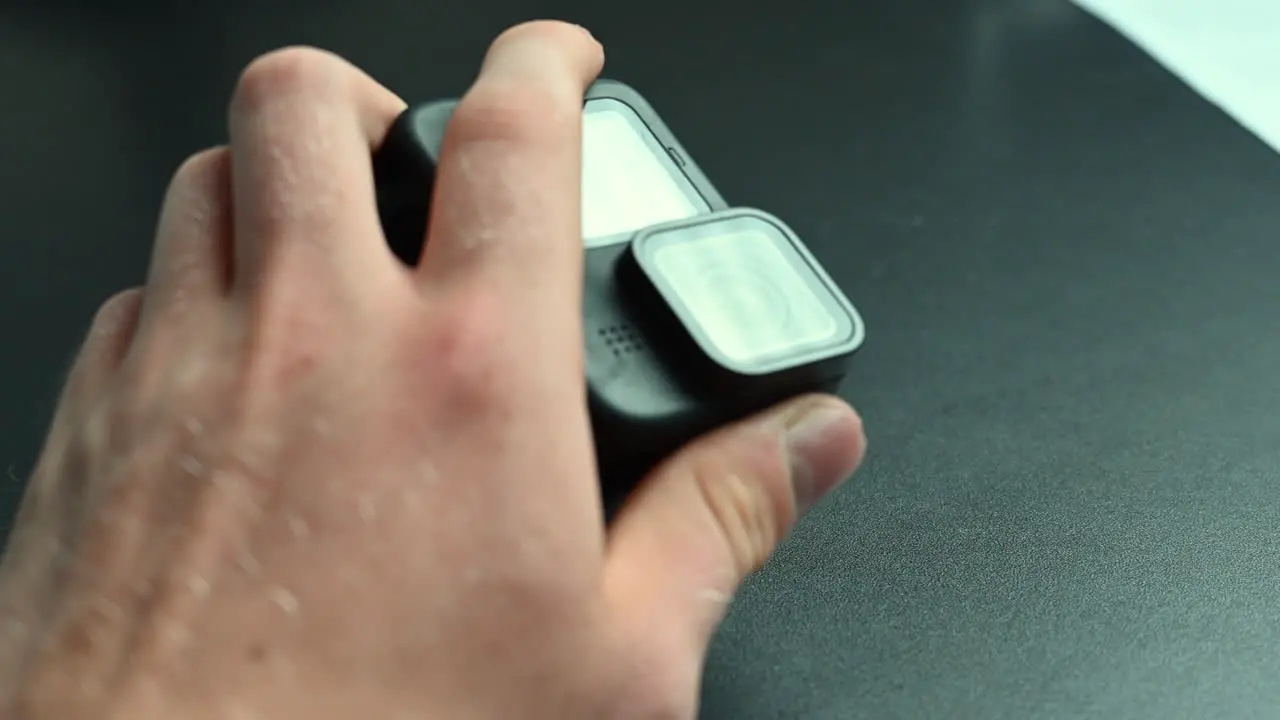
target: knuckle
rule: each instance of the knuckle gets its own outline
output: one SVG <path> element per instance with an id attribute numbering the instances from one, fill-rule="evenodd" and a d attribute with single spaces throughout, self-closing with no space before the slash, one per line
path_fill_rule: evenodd
<path id="1" fill-rule="evenodd" d="M 95 313 L 91 326 L 91 334 L 98 337 L 115 335 L 119 333 L 133 322 L 141 308 L 143 293 L 142 288 L 131 288 L 112 295 L 99 306 Z"/>
<path id="2" fill-rule="evenodd" d="M 329 52 L 306 46 L 296 46 L 276 50 L 258 57 L 249 64 L 241 74 L 234 93 L 233 106 L 238 110 L 251 112 L 283 97 L 320 96 L 332 93 L 348 75 L 349 67 L 345 61 Z"/>
<path id="3" fill-rule="evenodd" d="M 750 463 L 733 463 L 728 461 L 726 453 L 706 453 L 690 463 L 691 482 L 696 485 L 732 558 L 738 577 L 746 577 L 763 566 L 781 539 L 791 507 L 782 498 L 787 485 L 781 462 L 764 462 L 763 456 Z M 767 443 L 760 443 L 754 450 L 761 456 L 776 454 L 762 452 Z M 768 471 L 774 465 L 778 466 L 777 472 Z"/>
<path id="4" fill-rule="evenodd" d="M 478 142 L 491 141 L 527 144 L 538 144 L 567 140 L 577 131 L 581 112 L 580 102 L 550 87 L 536 83 L 504 83 L 480 82 L 459 103 L 447 129 L 454 142 Z"/>
<path id="5" fill-rule="evenodd" d="M 182 225 L 193 220 L 203 220 L 211 210 L 209 206 L 214 198 L 221 196 L 226 191 L 219 185 L 229 181 L 230 161 L 230 150 L 225 146 L 218 146 L 201 151 L 190 156 L 181 163 L 175 171 L 169 183 L 162 212 L 162 226 Z"/>
<path id="6" fill-rule="evenodd" d="M 453 411 L 478 412 L 489 410 L 503 397 L 505 381 L 503 362 L 504 316 L 500 307 L 491 299 L 480 297 L 455 303 L 437 319 L 429 334 L 429 360 L 441 385 L 442 396 Z"/>
<path id="7" fill-rule="evenodd" d="M 205 188 L 209 186 L 212 180 L 219 177 L 229 158 L 229 150 L 224 146 L 219 146 L 200 151 L 186 158 L 178 167 L 174 173 L 170 186 L 172 194 L 176 189 L 180 192 L 188 188 Z"/>

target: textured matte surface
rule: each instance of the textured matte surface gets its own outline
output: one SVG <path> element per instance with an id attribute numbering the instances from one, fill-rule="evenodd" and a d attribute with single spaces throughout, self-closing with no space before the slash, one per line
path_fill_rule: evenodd
<path id="1" fill-rule="evenodd" d="M 773 564 L 744 591 L 710 658 L 704 714 L 711 718 L 1004 718 L 1264 716 L 1280 706 L 1280 206 L 1280 159 L 1098 22 L 1055 0 L 835 0 L 773 5 L 661 2 L 637 6 L 591 2 L 335 2 L 35 3 L 0 3 L 0 148 L 0 267 L 3 409 L 0 413 L 0 461 L 22 476 L 34 457 L 63 368 L 98 299 L 142 278 L 157 204 L 169 174 L 187 153 L 222 139 L 224 103 L 239 68 L 258 52 L 292 41 L 319 44 L 347 55 L 411 100 L 458 93 L 468 83 L 487 40 L 505 24 L 535 16 L 563 16 L 589 24 L 610 48 L 609 74 L 643 90 L 732 202 L 760 205 L 789 220 L 866 314 L 870 334 L 847 393 L 866 415 L 873 449 L 864 472 L 800 526 Z"/>

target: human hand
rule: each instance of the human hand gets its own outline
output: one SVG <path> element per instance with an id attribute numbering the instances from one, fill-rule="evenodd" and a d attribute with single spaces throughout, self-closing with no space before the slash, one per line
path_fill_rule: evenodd
<path id="1" fill-rule="evenodd" d="M 403 267 L 387 249 L 375 208 L 370 154 L 405 103 L 349 64 L 316 50 L 290 49 L 260 58 L 245 71 L 230 106 L 230 144 L 194 156 L 177 171 L 163 206 L 147 287 L 119 294 L 101 308 L 69 378 L 0 571 L 0 716 L 16 720 L 106 718 L 634 718 L 694 716 L 706 647 L 740 581 L 763 563 L 800 513 L 856 469 L 865 449 L 860 420 L 836 398 L 806 397 L 696 441 L 651 474 L 611 526 L 604 525 L 585 400 L 581 313 L 580 162 L 582 93 L 603 66 L 602 47 L 576 26 L 544 22 L 518 26 L 499 37 L 450 124 L 441 159 L 429 242 L 419 269 Z"/>

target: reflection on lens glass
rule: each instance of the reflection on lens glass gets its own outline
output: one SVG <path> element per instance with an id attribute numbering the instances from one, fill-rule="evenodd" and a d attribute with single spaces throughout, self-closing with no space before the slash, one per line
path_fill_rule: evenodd
<path id="1" fill-rule="evenodd" d="M 827 342 L 840 330 L 838 323 L 784 254 L 780 239 L 758 230 L 746 230 L 663 244 L 654 250 L 653 265 L 711 343 L 732 362 L 742 365 L 756 364 Z"/>

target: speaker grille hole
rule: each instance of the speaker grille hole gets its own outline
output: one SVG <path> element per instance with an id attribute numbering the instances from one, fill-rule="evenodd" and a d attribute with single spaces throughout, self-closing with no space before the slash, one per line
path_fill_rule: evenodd
<path id="1" fill-rule="evenodd" d="M 597 334 L 616 357 L 622 357 L 642 350 L 645 346 L 642 336 L 634 327 L 626 324 L 619 324 L 597 328 Z"/>

